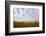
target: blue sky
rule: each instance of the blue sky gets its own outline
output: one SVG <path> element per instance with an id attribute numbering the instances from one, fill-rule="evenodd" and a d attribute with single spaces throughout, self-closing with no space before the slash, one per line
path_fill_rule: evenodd
<path id="1" fill-rule="evenodd" d="M 13 17 L 14 21 L 39 21 L 39 9 L 37 8 L 14 8 L 13 11 Z M 28 17 L 25 17 L 26 16 Z"/>

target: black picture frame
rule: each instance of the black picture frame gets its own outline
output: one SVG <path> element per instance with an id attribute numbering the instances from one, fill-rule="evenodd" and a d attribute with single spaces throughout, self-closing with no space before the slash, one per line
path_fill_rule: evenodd
<path id="1" fill-rule="evenodd" d="M 36 34 L 41 33 L 45 33 L 45 3 L 39 2 L 26 2 L 22 1 L 24 2 L 20 1 L 5 1 L 5 35 L 14 35 L 25 34 Z M 9 33 L 9 19 L 10 15 L 9 17 L 10 13 L 9 10 L 10 12 L 9 7 L 10 9 L 9 5 L 12 4 L 16 4 L 17 3 L 28 4 L 32 4 L 39 5 L 43 5 L 42 12 L 43 16 L 42 14 L 43 18 L 42 16 L 43 20 L 42 22 L 43 24 L 43 28 L 42 26 L 43 30 L 41 31 L 37 31 L 29 32 L 31 31 L 27 32 L 29 31 L 25 32 L 21 32 L 15 33 L 17 32 L 13 33 Z"/>

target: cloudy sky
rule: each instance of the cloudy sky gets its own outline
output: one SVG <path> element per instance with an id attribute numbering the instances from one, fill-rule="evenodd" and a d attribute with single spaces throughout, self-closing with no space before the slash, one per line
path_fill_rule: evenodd
<path id="1" fill-rule="evenodd" d="M 26 21 L 24 22 L 29 21 L 33 21 L 31 22 L 35 21 L 39 21 L 39 9 L 37 8 L 13 8 L 13 17 L 14 21 L 20 21 L 18 22 Z"/>

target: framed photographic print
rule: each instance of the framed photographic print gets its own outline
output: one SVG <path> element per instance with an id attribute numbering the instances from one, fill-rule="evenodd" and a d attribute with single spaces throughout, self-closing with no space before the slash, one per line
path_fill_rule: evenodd
<path id="1" fill-rule="evenodd" d="M 10 35 L 23 34 L 31 34 L 40 33 L 44 33 L 45 31 L 45 3 L 35 2 L 28 2 L 16 1 L 5 1 L 5 27 L 6 35 Z"/>

